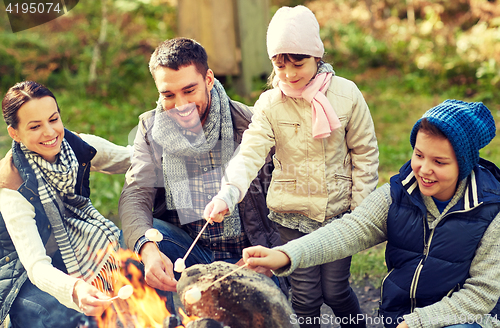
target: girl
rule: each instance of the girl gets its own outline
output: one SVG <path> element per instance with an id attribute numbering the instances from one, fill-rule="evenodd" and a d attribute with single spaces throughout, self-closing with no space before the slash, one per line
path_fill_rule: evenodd
<path id="1" fill-rule="evenodd" d="M 64 129 L 56 99 L 50 90 L 35 82 L 21 82 L 9 89 L 2 102 L 2 109 L 8 132 L 14 141 L 12 148 L 12 159 L 15 169 L 6 164 L 1 166 L 2 181 L 10 181 L 9 187 L 0 189 L 0 251 L 3 260 L 0 264 L 0 275 L 3 282 L 0 288 L 0 322 L 9 314 L 13 327 L 76 327 L 87 319 L 81 312 L 89 316 L 100 315 L 110 303 L 109 298 L 103 291 L 111 290 L 110 276 L 117 267 L 112 251 L 118 248 L 119 230 L 114 224 L 106 219 L 94 208 L 89 199 L 89 178 L 90 160 L 95 156 L 96 150 L 74 134 Z M 129 161 L 126 154 L 124 160 Z"/>
<path id="2" fill-rule="evenodd" d="M 495 122 L 489 110 L 481 103 L 469 103 L 453 100 L 448 100 L 426 112 L 412 129 L 410 139 L 414 151 L 411 158 L 389 182 L 372 193 L 350 214 L 304 237 L 272 250 L 261 247 L 244 249 L 244 260 L 252 265 L 258 265 L 277 270 L 277 274 L 286 275 L 298 268 L 313 266 L 348 256 L 387 240 L 386 261 L 389 272 L 382 284 L 380 312 L 386 327 L 441 327 L 462 324 L 472 328 L 499 327 L 500 266 L 498 259 L 500 244 L 498 240 L 500 229 L 500 171 L 494 164 L 479 158 L 479 151 L 495 137 Z"/>
<path id="3" fill-rule="evenodd" d="M 373 122 L 367 105 L 361 93 L 354 83 L 335 75 L 332 67 L 321 60 L 325 49 L 319 35 L 319 25 L 313 13 L 303 5 L 292 8 L 284 6 L 278 10 L 269 25 L 267 35 L 268 53 L 273 65 L 273 89 L 262 94 L 255 106 L 251 124 L 245 133 L 237 155 L 229 162 L 220 192 L 207 206 L 204 214 L 206 218 L 219 222 L 223 220 L 223 215 L 242 199 L 272 147 L 275 147 L 274 169 L 267 199 L 271 219 L 278 224 L 282 241 L 287 242 L 312 232 L 330 222 L 338 219 L 355 208 L 377 186 L 378 151 Z M 320 308 L 323 303 L 329 305 L 344 327 L 364 327 L 364 320 L 359 320 L 361 312 L 356 296 L 349 285 L 351 257 L 346 257 L 336 261 L 297 270 L 291 275 L 292 295 L 292 305 L 303 327 L 320 327 Z"/>

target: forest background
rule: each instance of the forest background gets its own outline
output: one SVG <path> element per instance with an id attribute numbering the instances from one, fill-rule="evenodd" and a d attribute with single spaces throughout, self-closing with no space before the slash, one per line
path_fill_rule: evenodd
<path id="1" fill-rule="evenodd" d="M 380 186 L 387 181 L 410 156 L 409 132 L 415 121 L 428 109 L 449 98 L 484 102 L 500 125 L 500 0 L 447 0 L 435 1 L 413 0 L 319 0 L 309 1 L 287 0 L 270 0 L 269 17 L 281 6 L 304 4 L 315 13 L 320 24 L 326 52 L 325 61 L 332 63 L 337 75 L 353 80 L 363 93 L 372 113 L 380 149 Z M 3 4 L 0 5 L 0 94 L 2 98 L 9 87 L 22 80 L 35 80 L 48 86 L 57 97 L 65 127 L 74 131 L 99 135 L 121 145 L 132 143 L 129 134 L 136 125 L 140 114 L 155 107 L 158 94 L 147 66 L 152 51 L 163 40 L 177 36 L 177 0 L 111 0 L 89 1 L 80 0 L 79 4 L 67 14 L 43 25 L 13 34 Z M 124 175 L 109 176 L 97 173 L 91 175 L 92 202 L 104 215 L 118 223 L 117 206 Z M 384 262 L 384 244 L 355 255 L 351 272 L 356 282 L 368 281 L 377 287 L 386 270 Z M 252 105 L 265 88 L 266 78 L 254 79 L 252 95 L 243 96 L 237 93 L 232 77 L 221 77 L 231 98 Z M 500 137 L 480 152 L 482 156 L 500 165 Z M 2 120 L 0 128 L 0 155 L 9 149 L 11 141 Z"/>

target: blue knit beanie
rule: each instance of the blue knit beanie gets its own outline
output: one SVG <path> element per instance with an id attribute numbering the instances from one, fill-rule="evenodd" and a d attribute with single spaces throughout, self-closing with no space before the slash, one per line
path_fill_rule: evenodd
<path id="1" fill-rule="evenodd" d="M 459 168 L 459 181 L 468 176 L 479 160 L 479 150 L 487 145 L 494 138 L 496 131 L 495 122 L 488 108 L 482 102 L 474 102 L 470 103 L 457 100 L 447 100 L 442 103 L 428 110 L 415 124 L 411 132 L 410 139 L 410 143 L 414 149 L 416 138 L 422 119 L 425 118 L 432 124 L 445 134 L 454 149 Z"/>

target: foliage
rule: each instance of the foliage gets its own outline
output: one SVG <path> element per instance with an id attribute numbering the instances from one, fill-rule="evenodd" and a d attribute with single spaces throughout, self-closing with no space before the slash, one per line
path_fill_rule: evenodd
<path id="1" fill-rule="evenodd" d="M 496 1 L 478 0 L 441 1 L 411 0 L 405 1 L 397 0 L 333 1 L 318 0 L 305 3 L 315 12 L 320 23 L 329 61 L 334 62 L 337 67 L 362 68 L 367 69 L 381 66 L 398 69 L 405 74 L 404 85 L 411 91 L 430 94 L 439 93 L 446 89 L 453 88 L 459 91 L 460 98 L 473 97 L 477 100 L 485 101 L 499 98 L 500 74 L 500 8 Z"/>
<path id="2" fill-rule="evenodd" d="M 82 2 L 67 14 L 43 25 L 17 33 L 11 33 L 7 23 L 0 25 L 0 64 L 0 90 L 2 94 L 15 83 L 21 80 L 34 79 L 52 89 L 65 89 L 82 96 L 119 99 L 126 95 L 142 96 L 144 83 L 151 80 L 147 64 L 151 53 L 157 45 L 166 38 L 174 36 L 175 10 L 166 0 L 136 0 L 118 1 L 102 0 L 92 4 Z M 97 58 L 97 80 L 89 81 L 89 66 Z M 103 40 L 99 39 L 104 17 L 106 29 Z M 96 45 L 99 50 L 99 56 L 94 58 Z M 105 16 L 101 6 L 105 6 Z"/>
<path id="3" fill-rule="evenodd" d="M 484 101 L 499 123 L 500 118 L 500 0 L 458 0 L 454 1 L 406 0 L 316 0 L 312 1 L 290 0 L 271 0 L 271 14 L 281 6 L 305 4 L 317 15 L 327 54 L 324 60 L 333 63 L 337 74 L 355 81 L 363 93 L 372 113 L 380 149 L 380 184 L 385 183 L 410 156 L 409 133 L 413 124 L 426 110 L 448 98 L 455 98 L 470 101 Z M 58 100 L 66 127 L 73 131 L 98 134 L 120 145 L 129 144 L 129 133 L 136 124 L 139 114 L 154 107 L 158 95 L 147 65 L 151 53 L 159 42 L 176 35 L 176 9 L 174 0 L 103 0 L 81 2 L 70 13 L 41 26 L 13 34 L 6 18 L 0 21 L 0 95 L 19 80 L 32 79 L 43 83 L 53 90 Z M 124 177 L 91 174 L 92 200 L 101 213 L 117 222 L 117 205 Z M 383 270 L 383 245 L 353 256 L 353 280 L 358 281 L 369 279 L 376 286 Z M 220 77 L 231 97 L 252 105 L 265 87 L 265 81 L 255 80 L 255 92 L 248 98 L 237 95 L 231 77 Z M 500 165 L 500 138 L 496 137 L 480 154 Z M 0 150 L 3 154 L 10 146 L 10 139 L 6 133 L 0 133 Z M 90 83 L 90 67 L 96 58 L 96 79 Z M 104 16 L 107 20 L 105 38 L 100 38 Z M 7 131 L 1 122 L 0 131 Z"/>

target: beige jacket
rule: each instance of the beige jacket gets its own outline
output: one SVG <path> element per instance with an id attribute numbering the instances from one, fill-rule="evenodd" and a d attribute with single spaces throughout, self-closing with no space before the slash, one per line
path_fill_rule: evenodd
<path id="1" fill-rule="evenodd" d="M 310 103 L 303 99 L 290 98 L 283 95 L 278 88 L 263 93 L 255 105 L 252 120 L 248 130 L 244 133 L 241 145 L 226 171 L 224 183 L 236 186 L 240 192 L 240 201 L 244 197 L 249 185 L 263 164 L 271 147 L 276 146 L 271 184 L 267 198 L 268 209 L 278 212 L 295 212 L 320 222 L 354 208 L 372 191 L 376 188 L 378 181 L 378 148 L 372 119 L 367 105 L 360 91 L 354 83 L 341 77 L 333 76 L 326 94 L 340 120 L 342 127 L 333 131 L 329 138 L 317 139 L 312 138 L 312 113 Z"/>

